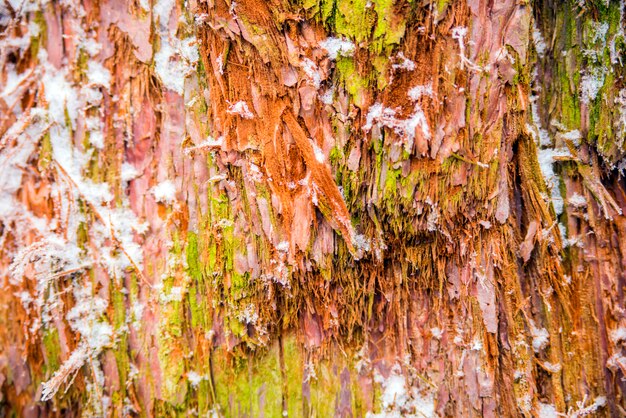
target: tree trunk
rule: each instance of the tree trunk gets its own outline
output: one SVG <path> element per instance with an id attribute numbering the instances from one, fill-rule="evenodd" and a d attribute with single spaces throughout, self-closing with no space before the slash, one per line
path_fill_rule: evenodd
<path id="1" fill-rule="evenodd" d="M 626 166 L 626 112 L 624 3 L 611 0 L 566 1 L 290 0 L 82 0 L 0 0 L 0 287 L 0 416 L 429 416 L 569 416 L 622 416 L 626 414 L 626 313 L 623 295 L 626 279 L 626 183 L 621 175 Z"/>

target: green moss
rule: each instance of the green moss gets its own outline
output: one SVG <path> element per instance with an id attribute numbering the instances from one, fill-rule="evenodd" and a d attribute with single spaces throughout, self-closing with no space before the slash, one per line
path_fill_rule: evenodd
<path id="1" fill-rule="evenodd" d="M 436 8 L 438 16 L 442 16 L 446 11 L 450 3 L 450 0 L 437 0 L 436 4 Z"/>
<path id="2" fill-rule="evenodd" d="M 365 95 L 370 90 L 371 79 L 368 77 L 364 77 L 360 74 L 358 72 L 356 68 L 354 59 L 350 57 L 339 57 L 336 63 L 336 68 L 340 82 L 344 85 L 345 89 L 353 100 L 355 104 L 362 106 L 365 102 Z"/>
<path id="3" fill-rule="evenodd" d="M 385 179 L 385 183 L 383 191 L 384 198 L 391 200 L 395 200 L 397 193 L 397 187 L 398 179 L 401 173 L 401 169 L 390 169 L 387 171 L 387 175 Z"/>
<path id="4" fill-rule="evenodd" d="M 198 235 L 193 232 L 188 232 L 187 237 L 186 257 L 189 277 L 199 281 L 203 278 L 203 272 L 202 272 L 199 258 L 198 239 Z"/>
<path id="5" fill-rule="evenodd" d="M 286 404 L 288 416 L 334 416 L 337 408 L 336 402 L 341 389 L 339 376 L 346 366 L 351 371 L 352 407 L 358 417 L 365 413 L 362 406 L 363 400 L 353 394 L 359 391 L 355 388 L 357 375 L 351 366 L 340 359 L 335 362 L 315 361 L 315 377 L 310 380 L 310 403 L 303 397 L 302 386 L 304 375 L 305 356 L 297 342 L 296 337 L 292 335 L 282 338 L 284 368 L 280 367 L 280 343 L 274 343 L 265 353 L 249 354 L 245 357 L 233 356 L 221 348 L 213 352 L 213 359 L 217 398 L 221 410 L 225 416 L 254 416 L 283 417 L 283 398 Z"/>
<path id="6" fill-rule="evenodd" d="M 278 345 L 276 342 L 267 354 L 259 356 L 250 355 L 246 358 L 242 357 L 232 357 L 222 349 L 216 350 L 213 355 L 217 400 L 226 416 L 239 416 L 243 415 L 254 416 L 278 417 L 282 416 L 282 396 L 283 392 L 278 350 Z"/>
<path id="7" fill-rule="evenodd" d="M 161 319 L 159 325 L 158 343 L 159 351 L 158 355 L 160 363 L 167 366 L 162 368 L 162 397 L 173 405 L 180 405 L 185 398 L 187 386 L 184 376 L 185 369 L 184 359 L 189 350 L 186 342 L 182 339 L 186 321 L 183 301 L 171 300 L 161 302 L 160 307 Z M 166 262 L 177 266 L 182 266 L 182 244 L 179 232 L 175 231 L 172 237 L 172 246 Z M 163 279 L 163 295 L 169 295 L 174 285 L 187 288 L 188 282 L 185 275 L 180 271 L 173 271 L 171 276 Z M 174 283 L 176 277 L 178 278 L 178 282 Z"/>
<path id="8" fill-rule="evenodd" d="M 45 352 L 45 357 L 46 361 L 44 367 L 45 372 L 46 370 L 46 375 L 50 375 L 47 377 L 51 377 L 52 373 L 59 369 L 60 365 L 60 344 L 58 332 L 56 328 L 49 328 L 44 331 L 43 336 L 43 345 Z"/>
<path id="9" fill-rule="evenodd" d="M 161 387 L 163 399 L 174 405 L 180 405 L 185 398 L 187 388 L 184 376 L 184 348 L 181 341 L 182 333 L 182 307 L 180 302 L 171 302 L 165 306 L 162 306 L 162 320 L 160 324 L 160 331 L 158 336 L 159 358 L 159 363 L 163 365 L 162 370 L 162 385 Z"/>
<path id="10" fill-rule="evenodd" d="M 345 36 L 359 43 L 369 40 L 372 29 L 376 22 L 376 17 L 371 7 L 367 7 L 368 0 L 335 0 L 336 12 L 334 16 L 334 28 L 337 34 Z"/>
<path id="11" fill-rule="evenodd" d="M 394 0 L 373 0 L 374 6 L 378 17 L 376 27 L 374 31 L 374 39 L 370 47 L 371 50 L 377 54 L 388 54 L 392 49 L 394 45 L 398 45 L 404 36 L 406 29 L 406 17 L 399 16 L 394 13 Z"/>
<path id="12" fill-rule="evenodd" d="M 43 171 L 47 169 L 49 165 L 52 160 L 52 148 L 49 131 L 43 135 L 39 149 L 39 153 L 38 166 L 39 170 Z"/>
<path id="13" fill-rule="evenodd" d="M 251 42 L 258 51 L 261 57 L 267 62 L 281 62 L 281 52 L 274 42 L 270 42 L 270 36 L 261 25 L 257 25 L 256 23 L 249 20 L 247 14 L 239 14 L 238 17 L 239 24 L 244 26 L 248 34 L 247 40 Z"/>
<path id="14" fill-rule="evenodd" d="M 344 158 L 344 153 L 342 148 L 338 146 L 336 146 L 331 149 L 329 156 L 329 160 L 333 166 L 337 166 L 341 163 Z"/>
<path id="15" fill-rule="evenodd" d="M 394 0 L 303 0 L 303 7 L 309 11 L 311 17 L 316 17 L 325 24 L 334 36 L 347 38 L 355 42 L 359 48 L 366 48 L 370 55 L 369 60 L 359 62 L 370 63 L 367 67 L 356 69 L 352 58 L 340 57 L 337 61 L 336 66 L 340 81 L 345 87 L 357 106 L 365 104 L 364 93 L 370 90 L 370 86 L 376 86 L 380 91 L 388 86 L 389 57 L 405 35 L 407 16 L 396 14 Z"/>
<path id="16" fill-rule="evenodd" d="M 210 324 L 209 305 L 209 301 L 206 296 L 207 289 L 205 279 L 204 270 L 200 259 L 199 242 L 198 235 L 190 231 L 187 236 L 186 258 L 187 262 L 187 274 L 192 278 L 188 291 L 187 299 L 191 315 L 191 323 L 192 327 L 199 327 L 204 330 L 208 329 Z"/>

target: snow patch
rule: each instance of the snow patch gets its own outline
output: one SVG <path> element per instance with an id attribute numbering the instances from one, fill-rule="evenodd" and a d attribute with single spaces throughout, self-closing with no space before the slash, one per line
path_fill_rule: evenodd
<path id="1" fill-rule="evenodd" d="M 254 114 L 250 110 L 246 102 L 244 101 L 238 101 L 237 103 L 231 104 L 227 110 L 227 113 L 234 114 L 238 115 L 245 119 L 254 119 Z"/>
<path id="2" fill-rule="evenodd" d="M 462 71 L 466 65 L 470 70 L 475 71 L 482 71 L 483 69 L 479 66 L 471 61 L 466 55 L 465 38 L 468 32 L 468 28 L 466 27 L 457 26 L 451 29 L 451 38 L 457 40 L 459 47 L 459 55 L 461 62 L 460 68 Z"/>
<path id="3" fill-rule="evenodd" d="M 316 160 L 320 163 L 324 163 L 325 161 L 325 157 L 324 153 L 318 145 L 311 139 L 310 140 L 311 142 L 313 147 L 314 153 Z"/>
<path id="4" fill-rule="evenodd" d="M 151 191 L 154 196 L 156 201 L 167 204 L 173 204 L 176 200 L 176 188 L 174 184 L 171 180 L 165 180 L 152 188 Z"/>
<path id="5" fill-rule="evenodd" d="M 322 76 L 316 64 L 311 60 L 307 58 L 303 58 L 301 61 L 301 65 L 302 69 L 307 76 L 310 80 L 312 85 L 318 90 L 320 88 L 322 80 Z"/>
<path id="6" fill-rule="evenodd" d="M 95 85 L 99 85 L 104 87 L 108 90 L 110 88 L 111 76 L 109 70 L 105 68 L 102 64 L 96 61 L 90 60 L 88 63 L 87 76 L 90 83 Z"/>
<path id="7" fill-rule="evenodd" d="M 565 140 L 570 141 L 576 146 L 579 146 L 582 138 L 582 133 L 578 130 L 570 130 L 570 131 L 560 134 L 560 137 Z"/>
<path id="8" fill-rule="evenodd" d="M 538 151 L 538 161 L 547 186 L 551 193 L 551 198 L 555 211 L 558 215 L 563 213 L 564 204 L 558 185 L 559 179 L 554 170 L 553 165 L 555 161 L 555 158 L 562 157 L 571 157 L 570 151 L 566 148 L 553 149 L 549 148 L 540 148 Z"/>
<path id="9" fill-rule="evenodd" d="M 433 97 L 434 93 L 432 87 L 432 83 L 425 85 L 419 85 L 412 88 L 408 91 L 408 97 L 413 101 L 419 100 L 422 96 L 426 96 Z"/>
<path id="10" fill-rule="evenodd" d="M 530 322 L 530 331 L 533 338 L 532 345 L 533 349 L 537 354 L 541 350 L 545 348 L 549 343 L 549 335 L 548 331 L 544 328 L 537 328 L 532 320 Z"/>
<path id="11" fill-rule="evenodd" d="M 419 128 L 424 138 L 431 139 L 431 134 L 427 118 L 418 101 L 424 95 L 432 96 L 432 86 L 414 86 L 408 93 L 410 99 L 415 102 L 413 112 L 407 119 L 401 119 L 396 116 L 398 111 L 394 109 L 384 107 L 381 103 L 376 103 L 370 107 L 366 116 L 366 122 L 363 126 L 364 131 L 369 132 L 375 124 L 386 127 L 391 129 L 403 139 L 405 146 L 405 150 L 410 153 L 412 152 L 416 131 Z"/>
<path id="12" fill-rule="evenodd" d="M 595 100 L 600 90 L 604 84 L 605 76 L 603 72 L 599 69 L 592 69 L 591 71 L 581 77 L 581 102 L 587 105 Z"/>
<path id="13" fill-rule="evenodd" d="M 382 418 L 412 416 L 429 418 L 438 416 L 435 411 L 435 406 L 434 395 L 431 393 L 423 393 L 416 387 L 408 386 L 406 377 L 401 374 L 400 367 L 396 364 L 387 378 L 383 378 L 380 374 L 375 373 L 375 381 L 382 385 L 382 393 L 380 398 L 382 411 L 375 414 L 369 411 L 366 415 L 367 418 Z"/>
<path id="14" fill-rule="evenodd" d="M 547 46 L 541 32 L 537 26 L 537 22 L 535 20 L 533 23 L 532 38 L 535 48 L 539 57 L 542 58 L 545 56 L 545 51 L 547 50 Z"/>
<path id="15" fill-rule="evenodd" d="M 140 173 L 139 172 L 135 167 L 135 166 L 127 162 L 123 162 L 121 168 L 121 180 L 124 182 L 128 182 L 138 177 Z"/>
<path id="16" fill-rule="evenodd" d="M 287 241 L 283 241 L 276 245 L 276 250 L 283 253 L 287 253 L 289 250 L 289 242 Z"/>
<path id="17" fill-rule="evenodd" d="M 549 404 L 539 403 L 538 411 L 538 418 L 558 418 L 562 415 L 560 414 L 559 414 L 554 406 Z"/>
<path id="18" fill-rule="evenodd" d="M 167 26 L 169 21 L 170 16 L 175 5 L 175 0 L 158 0 L 154 5 L 152 10 L 155 17 L 157 17 L 159 22 L 161 26 Z"/>
<path id="19" fill-rule="evenodd" d="M 348 57 L 353 55 L 355 51 L 355 47 L 354 43 L 348 40 L 332 37 L 320 42 L 319 41 L 319 45 L 327 51 L 328 55 L 331 60 L 336 60 L 338 56 Z"/>
<path id="20" fill-rule="evenodd" d="M 610 337 L 613 343 L 617 345 L 621 342 L 626 342 L 626 327 L 621 327 L 612 331 L 611 332 Z"/>
<path id="21" fill-rule="evenodd" d="M 416 63 L 406 57 L 402 51 L 401 51 L 396 55 L 396 59 L 400 62 L 392 65 L 392 69 L 397 70 L 414 71 L 416 67 Z"/>
<path id="22" fill-rule="evenodd" d="M 544 362 L 544 367 L 549 371 L 552 373 L 557 373 L 561 371 L 562 367 L 560 363 L 553 364 L 553 363 L 548 362 Z"/>
<path id="23" fill-rule="evenodd" d="M 204 375 L 201 375 L 194 371 L 189 371 L 187 374 L 187 378 L 189 382 L 193 388 L 197 388 L 201 382 L 202 380 L 206 380 L 208 378 Z"/>
<path id="24" fill-rule="evenodd" d="M 176 92 L 181 95 L 183 95 L 185 79 L 193 73 L 199 57 L 195 38 L 189 38 L 181 40 L 175 38 L 171 39 L 166 36 L 161 36 L 161 45 L 159 50 L 155 55 L 155 70 L 165 87 Z"/>
<path id="25" fill-rule="evenodd" d="M 583 208 L 587 206 L 587 199 L 583 196 L 575 192 L 567 199 L 569 205 L 575 208 Z"/>

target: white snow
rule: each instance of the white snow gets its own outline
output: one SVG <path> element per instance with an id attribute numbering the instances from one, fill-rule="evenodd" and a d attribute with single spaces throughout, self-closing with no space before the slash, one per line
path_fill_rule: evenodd
<path id="1" fill-rule="evenodd" d="M 135 166 L 127 162 L 123 162 L 121 168 L 121 180 L 124 182 L 128 182 L 138 177 L 139 173 Z"/>
<path id="2" fill-rule="evenodd" d="M 87 75 L 89 82 L 93 84 L 102 86 L 108 89 L 110 88 L 111 76 L 109 70 L 105 68 L 102 64 L 91 59 L 88 63 Z"/>
<path id="3" fill-rule="evenodd" d="M 156 201 L 167 204 L 173 204 L 176 200 L 176 187 L 171 180 L 164 180 L 155 186 L 151 189 Z"/>
<path id="4" fill-rule="evenodd" d="M 395 406 L 403 406 L 407 403 L 408 399 L 406 383 L 404 376 L 393 373 L 383 382 L 384 391 L 381 397 L 382 404 L 385 409 Z"/>
<path id="5" fill-rule="evenodd" d="M 60 70 L 49 66 L 46 70 L 42 78 L 42 83 L 44 87 L 44 94 L 48 104 L 48 112 L 51 122 L 59 124 L 61 126 L 65 126 L 65 117 L 66 111 L 73 129 L 74 128 L 80 107 L 77 90 L 73 86 L 67 79 L 68 75 L 66 67 Z M 40 55 L 45 56 L 45 52 L 41 49 Z"/>
<path id="6" fill-rule="evenodd" d="M 563 200 L 558 185 L 559 179 L 557 175 L 555 174 L 553 166 L 556 157 L 570 157 L 571 155 L 567 148 L 552 149 L 550 148 L 538 148 L 538 161 L 543 175 L 549 190 L 551 191 L 551 198 L 555 211 L 557 215 L 563 213 Z"/>
<path id="7" fill-rule="evenodd" d="M 549 404 L 539 403 L 538 414 L 538 418 L 559 418 L 559 414 L 554 406 Z"/>
<path id="8" fill-rule="evenodd" d="M 432 83 L 425 85 L 418 85 L 412 88 L 408 92 L 408 97 L 413 101 L 417 101 L 423 96 L 428 96 L 432 97 L 433 95 Z"/>
<path id="9" fill-rule="evenodd" d="M 42 391 L 41 400 L 44 401 L 52 398 L 62 384 L 90 358 L 96 359 L 102 349 L 112 343 L 114 332 L 112 326 L 102 318 L 108 305 L 107 301 L 93 294 L 91 282 L 87 281 L 79 285 L 74 286 L 74 295 L 76 302 L 75 306 L 65 315 L 71 328 L 80 335 L 80 343 L 70 356 L 54 374 L 51 379 L 42 384 Z M 98 376 L 103 374 L 98 367 L 91 370 Z"/>
<path id="10" fill-rule="evenodd" d="M 569 205 L 570 205 L 575 208 L 582 208 L 587 206 L 587 199 L 583 196 L 575 192 L 567 199 Z"/>
<path id="11" fill-rule="evenodd" d="M 175 0 L 157 0 L 152 9 L 153 13 L 158 20 L 161 26 L 167 26 L 170 16 L 175 5 Z"/>
<path id="12" fill-rule="evenodd" d="M 289 242 L 287 241 L 281 241 L 280 243 L 276 245 L 276 250 L 283 253 L 287 253 L 289 250 Z"/>
<path id="13" fill-rule="evenodd" d="M 332 87 L 326 90 L 320 97 L 320 99 L 324 104 L 328 105 L 332 105 L 335 91 L 334 86 L 332 86 Z"/>
<path id="14" fill-rule="evenodd" d="M 605 77 L 604 73 L 600 70 L 595 68 L 590 70 L 587 74 L 583 75 L 581 79 L 581 102 L 584 104 L 588 104 L 594 100 L 595 100 L 600 90 L 604 84 Z"/>
<path id="15" fill-rule="evenodd" d="M 192 387 L 197 388 L 201 382 L 202 380 L 206 380 L 206 376 L 198 374 L 197 372 L 193 371 L 189 371 L 188 373 L 187 371 L 187 376 L 188 380 Z"/>
<path id="16" fill-rule="evenodd" d="M 412 151 L 415 135 L 415 130 L 419 127 L 425 139 L 431 139 L 431 134 L 427 119 L 420 105 L 416 101 L 413 112 L 407 119 L 401 119 L 397 117 L 397 110 L 383 107 L 382 103 L 376 103 L 370 107 L 366 116 L 366 122 L 362 129 L 367 132 L 370 131 L 375 123 L 391 129 L 402 138 L 405 144 L 405 149 L 408 153 Z M 414 97 L 420 97 L 424 92 L 420 89 L 423 87 L 417 87 L 411 90 Z"/>
<path id="17" fill-rule="evenodd" d="M 88 349 L 83 345 L 79 345 L 71 354 L 70 356 L 53 375 L 52 378 L 42 384 L 41 396 L 40 400 L 44 402 L 51 399 L 55 395 L 62 384 L 71 376 L 80 369 L 88 358 Z"/>
<path id="18" fill-rule="evenodd" d="M 238 101 L 237 103 L 231 104 L 227 110 L 227 113 L 234 114 L 238 115 L 245 119 L 254 119 L 254 114 L 250 110 L 247 103 L 244 101 Z"/>
<path id="19" fill-rule="evenodd" d="M 399 51 L 396 57 L 399 61 L 400 62 L 396 64 L 392 64 L 392 68 L 396 70 L 414 71 L 416 67 L 416 63 L 406 57 L 402 51 Z"/>
<path id="20" fill-rule="evenodd" d="M 155 70 L 165 87 L 182 95 L 184 91 L 184 87 L 185 79 L 193 73 L 199 57 L 195 38 L 189 38 L 182 40 L 165 36 L 161 36 L 161 45 L 159 50 L 155 55 Z"/>
<path id="21" fill-rule="evenodd" d="M 316 64 L 311 60 L 307 58 L 304 58 L 300 61 L 302 69 L 309 79 L 310 79 L 312 86 L 319 90 L 322 80 L 322 76 Z"/>
<path id="22" fill-rule="evenodd" d="M 36 72 L 16 73 L 14 67 L 8 67 L 8 83 L 0 88 L 3 100 L 18 99 L 24 86 L 32 80 L 41 90 L 39 107 L 25 112 L 17 105 L 12 112 L 18 119 L 3 137 L 0 152 L 0 162 L 5 174 L 0 177 L 0 217 L 7 228 L 25 228 L 14 236 L 19 250 L 13 253 L 8 277 L 10 285 L 23 286 L 25 280 L 32 280 L 25 291 L 17 292 L 16 296 L 30 312 L 30 322 L 23 325 L 32 333 L 39 332 L 42 327 L 51 327 L 58 321 L 66 321 L 78 345 L 62 365 L 42 387 L 42 399 L 49 399 L 65 384 L 70 384 L 75 373 L 90 359 L 90 372 L 85 383 L 87 391 L 96 390 L 104 378 L 98 359 L 100 352 L 115 343 L 116 332 L 106 318 L 109 290 L 99 284 L 104 281 L 100 274 L 108 271 L 112 277 L 131 264 L 140 269 L 143 249 L 133 241 L 135 234 L 146 227 L 138 222 L 124 195 L 112 210 L 113 193 L 108 183 L 95 183 L 85 175 L 95 150 L 104 147 L 102 106 L 103 90 L 110 88 L 111 74 L 101 63 L 93 59 L 102 49 L 93 31 L 88 31 L 75 18 L 81 19 L 85 12 L 81 5 L 65 2 L 63 6 L 73 33 L 72 46 L 90 56 L 84 75 L 78 72 L 75 63 L 65 61 L 60 68 L 49 62 L 45 48 L 40 48 L 37 56 L 39 63 Z M 22 177 L 29 165 L 36 144 L 47 131 L 51 147 L 50 178 L 54 180 L 50 187 L 51 202 L 55 209 L 52 219 L 37 218 L 13 197 L 22 185 Z M 65 291 L 73 293 L 74 304 L 64 308 L 57 283 L 61 278 L 69 285 Z M 86 225 L 89 235 L 89 245 L 78 246 L 78 229 L 80 224 Z M 99 396 L 97 412 L 105 416 L 111 401 L 109 396 Z M 35 10 L 38 2 L 27 1 L 19 15 Z M 28 24 L 29 34 L 34 36 L 40 30 L 34 21 Z M 191 57 L 188 47 L 184 44 L 183 57 Z M 83 151 L 83 144 L 87 138 L 92 146 Z M 85 274 L 86 269 L 95 269 L 95 274 Z M 19 242 L 26 235 L 29 242 Z M 19 42 L 27 45 L 25 36 Z M 7 45 L 0 40 L 0 49 Z M 63 236 L 55 234 L 63 229 Z"/>
<path id="23" fill-rule="evenodd" d="M 443 332 L 439 327 L 435 327 L 430 330 L 433 337 L 433 338 L 438 339 L 442 338 Z"/>
<path id="24" fill-rule="evenodd" d="M 578 418 L 588 416 L 593 416 L 593 413 L 597 411 L 600 408 L 606 405 L 607 400 L 604 396 L 596 397 L 593 402 L 589 406 L 585 406 L 587 398 L 586 394 L 582 401 L 575 402 L 578 409 L 574 411 L 570 411 L 567 415 L 568 418 Z"/>
<path id="25" fill-rule="evenodd" d="M 615 353 L 607 360 L 606 365 L 610 370 L 615 371 L 620 370 L 618 369 L 626 370 L 626 357 L 625 357 L 619 353 Z"/>
<path id="26" fill-rule="evenodd" d="M 133 319 L 134 323 L 138 323 L 140 322 L 143 316 L 143 312 L 145 308 L 145 306 L 137 301 L 135 301 L 131 306 L 131 312 Z"/>
<path id="27" fill-rule="evenodd" d="M 483 349 L 483 344 L 479 337 L 475 337 L 472 341 L 470 348 L 473 351 L 482 351 Z"/>
<path id="28" fill-rule="evenodd" d="M 30 46 L 32 38 L 37 36 L 40 32 L 40 29 L 37 23 L 33 21 L 26 23 L 22 20 L 22 25 L 23 35 L 19 37 L 13 36 L 3 36 L 0 40 L 0 49 L 7 52 L 14 51 L 22 53 Z M 6 16 L 10 15 L 8 10 L 4 11 L 2 10 L 3 4 L 0 2 L 0 21 Z M 16 20 L 17 26 L 19 25 L 19 20 Z"/>
<path id="29" fill-rule="evenodd" d="M 361 234 L 357 234 L 354 236 L 354 240 L 353 245 L 358 249 L 368 252 L 371 250 L 371 242 L 365 235 Z"/>
<path id="30" fill-rule="evenodd" d="M 465 42 L 464 38 L 466 37 L 469 29 L 465 27 L 458 26 L 451 29 L 451 38 L 457 40 L 459 47 L 459 55 L 461 62 L 460 67 L 462 71 L 466 65 L 470 70 L 475 71 L 482 71 L 481 67 L 471 61 L 466 55 L 466 51 Z"/>
<path id="31" fill-rule="evenodd" d="M 547 370 L 553 373 L 557 373 L 561 371 L 562 367 L 560 363 L 553 364 L 553 363 L 548 362 L 544 362 L 544 365 Z"/>
<path id="32" fill-rule="evenodd" d="M 535 48 L 539 57 L 543 58 L 547 49 L 547 46 L 541 32 L 537 26 L 536 21 L 533 22 L 532 38 Z"/>
<path id="33" fill-rule="evenodd" d="M 453 28 L 452 27 L 451 36 L 454 39 L 462 39 L 466 36 L 468 31 L 467 27 L 464 27 L 458 26 Z"/>
<path id="34" fill-rule="evenodd" d="M 94 295 L 91 283 L 88 281 L 81 286 L 74 286 L 74 296 L 76 300 L 75 306 L 66 314 L 66 318 L 73 330 L 81 335 L 81 338 L 93 352 L 98 352 L 104 347 L 111 343 L 113 335 L 113 329 L 110 324 L 101 319 L 105 312 L 109 304 L 106 300 Z"/>
<path id="35" fill-rule="evenodd" d="M 324 163 L 325 161 L 325 157 L 324 153 L 321 149 L 315 142 L 314 140 L 310 139 L 311 143 L 313 147 L 314 153 L 316 160 L 320 163 Z"/>
<path id="36" fill-rule="evenodd" d="M 579 130 L 571 130 L 560 135 L 562 139 L 570 141 L 576 146 L 579 146 L 582 138 L 582 135 Z"/>
<path id="37" fill-rule="evenodd" d="M 531 95 L 529 99 L 530 100 L 532 121 L 534 126 L 527 126 L 530 132 L 538 136 L 538 141 L 536 141 L 539 146 L 547 147 L 552 145 L 552 141 L 548 132 L 545 128 L 543 128 L 539 114 L 537 102 L 539 97 L 535 95 Z M 535 71 L 535 78 L 537 75 Z"/>
<path id="38" fill-rule="evenodd" d="M 210 136 L 206 140 L 199 144 L 191 147 L 185 148 L 185 153 L 189 154 L 190 152 L 203 149 L 217 149 L 221 148 L 224 144 L 224 138 L 225 137 L 221 136 L 216 139 Z"/>
<path id="39" fill-rule="evenodd" d="M 530 328 L 531 334 L 533 338 L 532 343 L 533 350 L 537 353 L 544 348 L 549 344 L 549 335 L 548 331 L 544 328 L 538 328 L 535 326 L 534 322 L 530 321 Z"/>
<path id="40" fill-rule="evenodd" d="M 319 42 L 319 45 L 323 48 L 327 50 L 329 58 L 333 60 L 337 59 L 338 56 L 348 57 L 354 55 L 355 47 L 354 43 L 349 40 L 331 37 Z"/>
<path id="41" fill-rule="evenodd" d="M 161 298 L 160 298 L 163 303 L 176 302 L 181 302 L 183 299 L 185 293 L 185 289 L 181 286 L 172 286 L 168 294 L 161 294 Z"/>
<path id="42" fill-rule="evenodd" d="M 28 161 L 35 150 L 35 143 L 43 135 L 46 124 L 42 114 L 36 111 L 31 111 L 31 117 L 24 116 L 9 129 L 2 138 L 4 142 L 3 147 L 0 147 L 0 165 L 4 174 L 0 177 L 0 220 L 4 220 L 6 225 L 10 224 L 9 219 L 22 218 L 27 212 L 26 208 L 15 198 L 15 194 L 21 187 L 23 174 L 28 165 Z M 9 138 L 15 138 L 15 146 L 8 146 Z"/>
<path id="43" fill-rule="evenodd" d="M 223 54 L 220 54 L 216 59 L 216 63 L 218 71 L 219 74 L 222 75 L 224 74 L 224 69 Z"/>
<path id="44" fill-rule="evenodd" d="M 18 88 L 28 77 L 30 73 L 25 72 L 18 74 L 14 64 L 7 64 L 5 68 L 6 80 L 2 89 L 0 92 L 0 98 L 3 98 L 8 104 L 16 103 L 18 96 L 17 94 Z"/>
<path id="45" fill-rule="evenodd" d="M 153 7 L 153 13 L 156 19 L 159 23 L 160 48 L 154 57 L 155 66 L 155 70 L 161 81 L 165 87 L 183 96 L 184 91 L 185 79 L 194 73 L 195 67 L 199 59 L 199 55 L 197 47 L 197 40 L 193 37 L 189 37 L 185 39 L 180 39 L 174 36 L 168 29 L 169 19 L 176 4 L 174 0 L 158 0 Z"/>
<path id="46" fill-rule="evenodd" d="M 619 328 L 614 330 L 610 332 L 610 337 L 614 344 L 618 344 L 621 342 L 626 342 L 626 327 L 621 327 Z"/>
<path id="47" fill-rule="evenodd" d="M 250 324 L 254 325 L 258 322 L 259 316 L 256 307 L 252 304 L 248 304 L 243 311 L 238 313 L 238 320 L 246 324 Z"/>
<path id="48" fill-rule="evenodd" d="M 199 53 L 197 45 L 197 41 L 195 37 L 189 37 L 176 42 L 177 50 L 181 57 L 188 63 L 194 65 L 198 62 L 199 58 Z"/>
<path id="49" fill-rule="evenodd" d="M 382 385 L 382 393 L 380 398 L 382 411 L 375 414 L 369 411 L 366 415 L 367 418 L 387 418 L 391 417 L 396 418 L 408 416 L 432 418 L 438 416 L 435 411 L 434 395 L 431 393 L 424 393 L 414 386 L 408 386 L 406 377 L 402 375 L 399 366 L 395 365 L 390 374 L 387 378 L 383 378 L 380 374 L 375 373 L 375 381 Z"/>
<path id="50" fill-rule="evenodd" d="M 105 145 L 105 141 L 103 132 L 98 130 L 94 131 L 90 131 L 89 136 L 89 140 L 90 144 L 94 146 L 94 148 L 99 149 L 103 149 Z"/>

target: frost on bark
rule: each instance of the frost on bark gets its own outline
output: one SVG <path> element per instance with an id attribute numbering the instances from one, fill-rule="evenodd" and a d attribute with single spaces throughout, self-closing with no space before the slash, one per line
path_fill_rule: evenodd
<path id="1" fill-rule="evenodd" d="M 20 416 L 563 416 L 620 416 L 625 413 L 626 327 L 624 300 L 626 238 L 624 170 L 626 119 L 624 5 L 617 1 L 486 1 L 350 0 L 68 1 L 0 1 L 0 379 L 0 412 Z"/>

